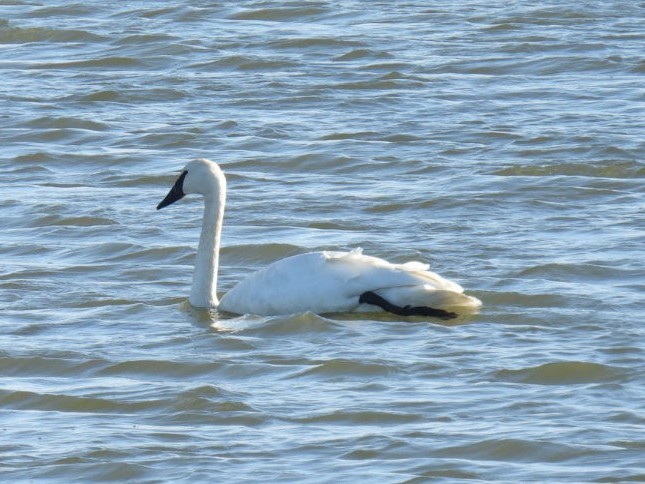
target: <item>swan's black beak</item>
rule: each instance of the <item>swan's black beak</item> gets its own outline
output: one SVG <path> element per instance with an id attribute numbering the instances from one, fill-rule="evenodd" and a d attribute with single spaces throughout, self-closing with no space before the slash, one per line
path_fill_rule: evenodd
<path id="1" fill-rule="evenodd" d="M 179 200 L 185 196 L 183 189 L 183 183 L 185 178 L 187 174 L 187 171 L 183 171 L 169 192 L 163 200 L 158 204 L 157 209 L 158 210 L 171 204 Z"/>

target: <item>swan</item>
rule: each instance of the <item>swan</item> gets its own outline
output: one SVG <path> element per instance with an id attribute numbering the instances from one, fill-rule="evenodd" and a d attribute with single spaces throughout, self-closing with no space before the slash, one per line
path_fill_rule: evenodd
<path id="1" fill-rule="evenodd" d="M 430 271 L 428 265 L 417 262 L 394 264 L 379 258 L 362 254 L 361 248 L 349 252 L 329 251 L 311 252 L 288 257 L 275 262 L 243 279 L 219 300 L 216 293 L 219 259 L 219 250 L 226 195 L 226 179 L 218 164 L 207 159 L 196 159 L 187 164 L 166 196 L 157 206 L 158 210 L 176 202 L 188 194 L 200 194 L 204 197 L 205 206 L 189 301 L 195 308 L 215 308 L 235 314 L 253 314 L 263 316 L 281 315 L 310 311 L 317 314 L 362 311 L 384 311 L 404 316 L 430 316 L 448 319 L 458 316 L 452 310 L 474 312 L 482 305 L 478 299 L 464 294 L 461 286 Z"/>

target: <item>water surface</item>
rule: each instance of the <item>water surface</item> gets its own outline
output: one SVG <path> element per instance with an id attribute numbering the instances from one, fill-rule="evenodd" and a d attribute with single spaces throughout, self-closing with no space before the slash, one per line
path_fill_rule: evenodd
<path id="1" fill-rule="evenodd" d="M 258 1 L 86 2 L 0 1 L 0 137 L 3 141 L 0 193 L 0 365 L 1 473 L 6 481 L 55 480 L 313 482 L 612 482 L 645 480 L 644 393 L 643 134 L 643 4 L 639 2 L 448 2 Z M 192 310 L 186 304 L 203 205 L 192 197 L 161 212 L 154 211 L 183 165 L 194 157 L 209 157 L 221 163 L 230 183 L 220 273 L 221 293 L 250 272 L 282 257 L 312 250 L 363 247 L 366 253 L 399 262 L 422 260 L 484 302 L 481 314 L 451 322 L 370 315 L 231 316 Z"/>

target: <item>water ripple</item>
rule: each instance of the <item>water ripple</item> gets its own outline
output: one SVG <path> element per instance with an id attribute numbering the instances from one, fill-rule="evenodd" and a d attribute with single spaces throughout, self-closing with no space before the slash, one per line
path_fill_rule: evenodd
<path id="1" fill-rule="evenodd" d="M 642 137 L 642 5 L 638 2 L 421 2 L 88 2 L 0 1 L 2 181 L 0 185 L 0 366 L 0 406 L 3 412 L 3 480 L 225 482 L 241 478 L 255 482 L 389 482 L 466 481 L 613 482 L 642 479 L 643 378 Z M 266 318 L 192 309 L 187 302 L 202 212 L 201 200 L 190 195 L 165 212 L 154 209 L 188 159 L 211 156 L 225 168 L 229 188 L 218 283 L 220 294 L 249 273 L 279 258 L 311 250 L 364 248 L 367 253 L 401 262 L 421 260 L 484 300 L 482 313 L 444 325 L 432 320 L 379 314 L 294 315 Z"/>
<path id="2" fill-rule="evenodd" d="M 595 383 L 624 380 L 630 373 L 625 369 L 596 363 L 569 361 L 567 362 L 553 362 L 533 367 L 516 370 L 501 370 L 496 373 L 496 377 L 506 381 L 544 385 L 565 385 Z"/>

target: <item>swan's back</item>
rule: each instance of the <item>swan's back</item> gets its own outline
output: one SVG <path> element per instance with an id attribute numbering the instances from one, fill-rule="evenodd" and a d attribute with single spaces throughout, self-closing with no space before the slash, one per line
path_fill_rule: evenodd
<path id="1" fill-rule="evenodd" d="M 351 252 L 335 252 L 331 251 L 306 253 L 282 259 L 251 275 L 240 282 L 223 297 L 219 305 L 222 310 L 240 314 L 276 315 L 307 311 L 318 313 L 347 312 L 359 310 L 378 310 L 373 306 L 358 303 L 361 295 L 367 292 L 373 292 L 399 306 L 427 306 L 440 309 L 457 307 L 471 311 L 477 309 L 481 304 L 477 299 L 464 295 L 461 286 L 429 271 L 428 266 L 417 262 L 402 264 L 393 264 L 379 258 L 363 255 L 359 249 Z"/>

